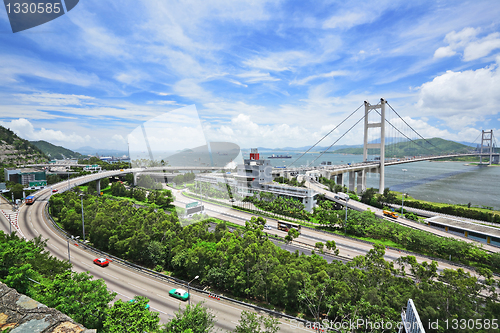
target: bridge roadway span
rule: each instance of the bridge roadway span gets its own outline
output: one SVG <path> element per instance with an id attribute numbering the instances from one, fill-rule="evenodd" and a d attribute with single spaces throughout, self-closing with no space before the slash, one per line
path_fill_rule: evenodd
<path id="1" fill-rule="evenodd" d="M 104 269 L 93 264 L 94 254 L 70 243 L 72 263 L 75 271 L 81 272 L 88 271 L 96 278 L 101 278 L 105 280 L 109 289 L 118 293 L 118 298 L 128 300 L 139 294 L 149 298 L 152 309 L 159 312 L 162 323 L 168 321 L 183 303 L 168 296 L 168 291 L 179 286 L 174 284 L 152 278 L 151 276 L 125 266 L 114 263 Z M 38 200 L 31 206 L 22 205 L 19 215 L 19 226 L 26 238 L 31 239 L 41 234 L 43 239 L 48 238 L 47 249 L 56 257 L 63 260 L 67 260 L 67 240 L 54 230 L 50 222 L 46 220 L 43 210 L 46 201 L 51 194 L 50 189 L 46 188 L 37 193 Z M 313 248 L 317 241 L 335 240 L 342 256 L 349 257 L 366 254 L 373 246 L 351 239 L 347 239 L 313 230 L 304 229 L 298 241 Z M 242 309 L 249 310 L 243 306 L 225 301 L 216 301 L 203 294 L 193 293 L 192 301 L 196 303 L 204 300 L 207 307 L 211 308 L 216 315 L 217 327 L 226 330 L 234 330 Z M 204 203 L 209 215 L 243 225 L 253 214 L 233 210 L 229 212 L 220 206 L 207 203 Z M 70 187 L 79 185 L 94 180 L 118 174 L 123 172 L 104 172 L 97 174 L 80 177 L 70 181 Z M 394 260 L 403 254 L 393 250 L 386 250 L 386 260 Z M 281 332 L 298 332 L 288 325 L 286 320 L 282 319 Z M 52 187 L 62 192 L 66 190 L 68 186 L 67 182 L 62 182 Z M 8 221 L 1 215 L 1 229 L 8 231 Z M 440 261 L 439 268 L 458 268 Z M 183 198 L 183 200 L 177 200 L 177 204 L 183 206 L 191 199 Z M 418 262 L 430 261 L 426 258 L 417 256 Z M 273 228 L 270 233 L 283 234 Z M 180 191 L 173 190 L 176 195 L 180 199 Z"/>

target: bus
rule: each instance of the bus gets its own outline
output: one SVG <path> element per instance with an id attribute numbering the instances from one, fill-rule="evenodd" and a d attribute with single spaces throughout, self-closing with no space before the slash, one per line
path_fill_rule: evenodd
<path id="1" fill-rule="evenodd" d="M 33 204 L 35 201 L 36 200 L 34 196 L 29 196 L 25 198 L 25 203 L 29 205 Z"/>
<path id="2" fill-rule="evenodd" d="M 294 223 L 284 222 L 278 221 L 278 224 L 277 229 L 280 230 L 287 232 L 292 228 L 296 230 L 300 233 L 301 231 L 301 225 L 293 224 Z"/>

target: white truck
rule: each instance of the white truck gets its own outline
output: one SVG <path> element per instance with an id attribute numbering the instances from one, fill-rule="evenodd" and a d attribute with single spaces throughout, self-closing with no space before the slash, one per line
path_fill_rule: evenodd
<path id="1" fill-rule="evenodd" d="M 348 201 L 349 199 L 349 195 L 347 193 L 339 192 L 334 194 L 334 199 L 339 200 L 339 199 L 341 200 Z"/>

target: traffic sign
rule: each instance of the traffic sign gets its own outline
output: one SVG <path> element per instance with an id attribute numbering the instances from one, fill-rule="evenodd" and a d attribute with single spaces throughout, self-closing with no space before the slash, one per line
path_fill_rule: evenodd
<path id="1" fill-rule="evenodd" d="M 30 187 L 35 186 L 47 186 L 47 181 L 45 180 L 43 181 L 30 181 L 29 184 Z"/>

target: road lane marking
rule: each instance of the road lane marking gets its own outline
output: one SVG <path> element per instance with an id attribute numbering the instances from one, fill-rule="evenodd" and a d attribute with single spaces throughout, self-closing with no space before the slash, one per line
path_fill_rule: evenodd
<path id="1" fill-rule="evenodd" d="M 148 291 L 148 290 L 141 287 L 139 287 L 133 284 L 129 283 L 128 284 L 142 290 L 147 291 Z"/>
<path id="2" fill-rule="evenodd" d="M 110 274 L 103 272 L 101 272 L 101 273 L 109 276 L 117 280 L 121 280 L 120 279 Z"/>

